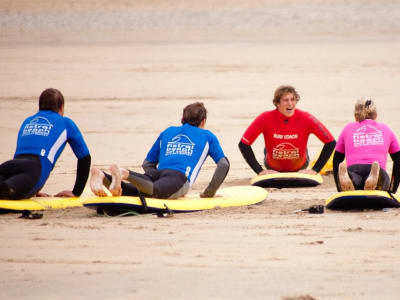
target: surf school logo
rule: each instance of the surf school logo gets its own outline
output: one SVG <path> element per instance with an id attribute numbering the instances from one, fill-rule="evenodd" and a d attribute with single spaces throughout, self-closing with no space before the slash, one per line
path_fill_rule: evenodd
<path id="1" fill-rule="evenodd" d="M 353 141 L 354 147 L 372 146 L 378 145 L 382 145 L 384 144 L 384 140 L 382 132 L 370 125 L 366 125 L 361 127 L 354 133 L 353 134 Z"/>
<path id="2" fill-rule="evenodd" d="M 278 144 L 274 149 L 273 147 L 273 159 L 280 160 L 292 160 L 299 159 L 300 155 L 299 154 L 299 148 L 296 148 L 293 144 L 289 143 L 280 143 L 282 144 Z"/>
<path id="3" fill-rule="evenodd" d="M 192 156 L 195 144 L 185 135 L 180 134 L 180 135 L 175 136 L 171 141 L 172 142 L 168 142 L 166 152 L 166 156 L 171 155 L 181 155 Z"/>
<path id="4" fill-rule="evenodd" d="M 46 118 L 42 117 L 36 117 L 27 124 L 25 125 L 22 136 L 33 135 L 44 136 L 48 136 L 53 126 Z"/>

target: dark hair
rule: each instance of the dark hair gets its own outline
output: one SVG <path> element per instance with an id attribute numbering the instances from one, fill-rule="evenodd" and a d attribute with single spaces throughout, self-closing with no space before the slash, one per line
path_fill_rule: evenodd
<path id="1" fill-rule="evenodd" d="M 298 93 L 295 88 L 289 85 L 283 85 L 279 87 L 278 87 L 275 92 L 274 94 L 273 103 L 276 107 L 279 102 L 280 104 L 280 100 L 286 93 L 290 93 L 293 94 L 297 102 L 298 101 L 300 100 L 300 97 Z"/>
<path id="2" fill-rule="evenodd" d="M 58 113 L 63 105 L 64 105 L 64 98 L 62 94 L 59 90 L 52 88 L 48 88 L 42 92 L 39 98 L 39 110 L 49 110 Z"/>
<path id="3" fill-rule="evenodd" d="M 207 111 L 202 102 L 195 102 L 197 103 L 190 104 L 185 107 L 183 111 L 182 120 L 181 119 L 182 124 L 188 123 L 192 125 L 197 127 L 200 125 L 203 120 L 207 118 Z"/>

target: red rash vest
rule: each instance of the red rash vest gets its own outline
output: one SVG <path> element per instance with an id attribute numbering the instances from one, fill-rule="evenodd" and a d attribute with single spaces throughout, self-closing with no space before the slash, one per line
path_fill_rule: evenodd
<path id="1" fill-rule="evenodd" d="M 282 172 L 291 172 L 299 170 L 305 163 L 307 159 L 307 146 L 308 138 L 311 133 L 318 137 L 324 144 L 334 141 L 334 138 L 324 125 L 320 122 L 312 115 L 306 112 L 296 109 L 292 117 L 286 117 L 276 109 L 271 111 L 267 111 L 259 115 L 246 130 L 241 140 L 244 144 L 251 145 L 262 132 L 267 152 L 266 159 L 268 166 L 274 170 Z"/>

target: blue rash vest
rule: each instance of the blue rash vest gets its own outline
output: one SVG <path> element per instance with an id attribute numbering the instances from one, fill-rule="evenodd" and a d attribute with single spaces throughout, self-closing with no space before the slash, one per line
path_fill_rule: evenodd
<path id="1" fill-rule="evenodd" d="M 191 185 L 194 183 L 202 166 L 209 154 L 216 163 L 225 156 L 217 138 L 212 132 L 186 123 L 181 126 L 173 126 L 168 128 L 160 134 L 147 155 L 146 160 L 158 165 L 158 169 L 172 169 L 183 173 L 188 179 Z"/>
<path id="2" fill-rule="evenodd" d="M 90 154 L 87 146 L 80 131 L 74 122 L 70 119 L 52 111 L 45 110 L 39 112 L 34 115 L 27 118 L 22 124 L 19 130 L 16 151 L 14 157 L 24 154 L 30 154 L 39 155 L 42 169 L 40 178 L 33 190 L 38 191 L 46 182 L 55 164 L 65 147 L 68 141 L 76 157 L 80 159 Z"/>

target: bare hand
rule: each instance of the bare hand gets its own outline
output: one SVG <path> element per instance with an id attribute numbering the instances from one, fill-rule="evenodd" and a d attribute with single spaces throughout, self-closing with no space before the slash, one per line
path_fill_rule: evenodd
<path id="1" fill-rule="evenodd" d="M 280 172 L 270 169 L 265 170 L 261 171 L 258 175 L 266 175 L 271 174 L 278 173 Z"/>
<path id="2" fill-rule="evenodd" d="M 53 196 L 58 197 L 78 197 L 72 193 L 72 191 L 65 190 L 63 191 L 62 191 L 58 193 L 55 195 Z"/>
<path id="3" fill-rule="evenodd" d="M 303 169 L 305 170 L 300 170 L 297 172 L 301 173 L 313 175 L 315 175 L 318 173 L 316 172 L 312 169 Z"/>
<path id="4" fill-rule="evenodd" d="M 43 192 L 37 192 L 35 196 L 38 197 L 49 197 L 52 196 L 48 194 Z"/>
<path id="5" fill-rule="evenodd" d="M 204 192 L 201 192 L 200 194 L 200 198 L 210 198 L 214 196 L 215 195 L 210 196 L 210 195 Z"/>

